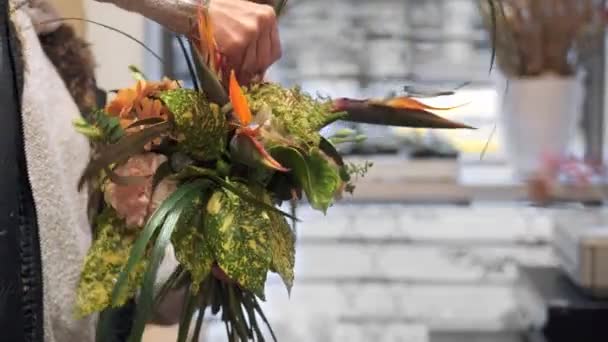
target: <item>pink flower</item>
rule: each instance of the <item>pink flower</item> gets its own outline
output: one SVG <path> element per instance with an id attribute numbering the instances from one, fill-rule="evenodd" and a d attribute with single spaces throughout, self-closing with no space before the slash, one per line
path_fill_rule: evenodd
<path id="1" fill-rule="evenodd" d="M 147 218 L 151 212 L 151 205 L 153 196 L 152 191 L 152 183 L 153 177 L 159 166 L 168 159 L 164 155 L 153 153 L 145 153 L 130 158 L 126 163 L 117 167 L 114 171 L 117 175 L 125 177 L 130 176 L 142 177 L 143 180 L 130 185 L 122 185 L 114 183 L 110 181 L 106 186 L 104 195 L 106 202 L 115 209 L 119 217 L 125 219 L 127 226 L 133 226 L 142 227 L 145 223 Z M 155 201 L 157 207 L 172 191 L 168 184 L 164 184 L 161 190 L 160 182 L 158 190 L 162 191 L 162 195 L 156 196 Z"/>

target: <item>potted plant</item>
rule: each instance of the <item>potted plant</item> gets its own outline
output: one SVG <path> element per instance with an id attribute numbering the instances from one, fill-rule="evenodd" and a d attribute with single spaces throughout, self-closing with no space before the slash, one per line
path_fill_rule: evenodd
<path id="1" fill-rule="evenodd" d="M 583 77 L 580 61 L 593 51 L 592 42 L 597 38 L 602 19 L 602 12 L 594 0 L 523 0 L 519 1 L 483 0 L 479 2 L 485 25 L 489 29 L 493 47 L 492 53 L 507 85 L 502 90 L 501 122 L 504 132 L 506 151 L 517 177 L 527 178 L 538 171 L 544 158 L 548 156 L 559 157 L 567 153 L 581 115 L 584 94 Z"/>

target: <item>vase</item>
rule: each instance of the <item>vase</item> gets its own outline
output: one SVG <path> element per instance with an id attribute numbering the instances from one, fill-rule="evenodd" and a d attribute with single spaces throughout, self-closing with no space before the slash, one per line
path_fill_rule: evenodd
<path id="1" fill-rule="evenodd" d="M 543 164 L 544 158 L 551 157 L 560 157 L 567 154 L 581 118 L 583 99 L 583 86 L 582 77 L 564 77 L 551 74 L 537 77 L 508 79 L 508 83 L 505 88 L 498 88 L 499 95 L 502 91 L 502 101 L 501 122 L 505 149 L 516 178 L 526 179 L 539 171 Z"/>

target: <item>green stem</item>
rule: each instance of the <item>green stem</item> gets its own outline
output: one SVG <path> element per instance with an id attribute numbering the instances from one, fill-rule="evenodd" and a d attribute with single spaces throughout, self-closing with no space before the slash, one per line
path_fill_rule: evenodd
<path id="1" fill-rule="evenodd" d="M 232 313 L 232 317 L 238 333 L 242 341 L 248 341 L 248 330 L 246 326 L 246 321 L 242 313 L 240 303 L 238 303 L 234 292 L 234 287 L 230 285 L 227 285 L 228 289 L 230 308 Z"/>
<path id="2" fill-rule="evenodd" d="M 184 303 L 184 307 L 180 321 L 178 333 L 178 337 L 177 342 L 185 342 L 187 338 L 192 318 L 196 309 L 198 294 L 196 293 L 192 293 L 190 286 L 185 294 Z"/>

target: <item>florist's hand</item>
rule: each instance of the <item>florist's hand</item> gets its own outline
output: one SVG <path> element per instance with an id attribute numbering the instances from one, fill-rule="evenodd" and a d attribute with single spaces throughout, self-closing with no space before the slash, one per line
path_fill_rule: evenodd
<path id="1" fill-rule="evenodd" d="M 220 52 L 225 56 L 229 68 L 234 69 L 241 84 L 249 84 L 253 78 L 261 78 L 269 67 L 281 57 L 281 49 L 275 12 L 271 6 L 240 0 L 210 0 L 209 12 L 215 27 L 215 38 Z"/>

